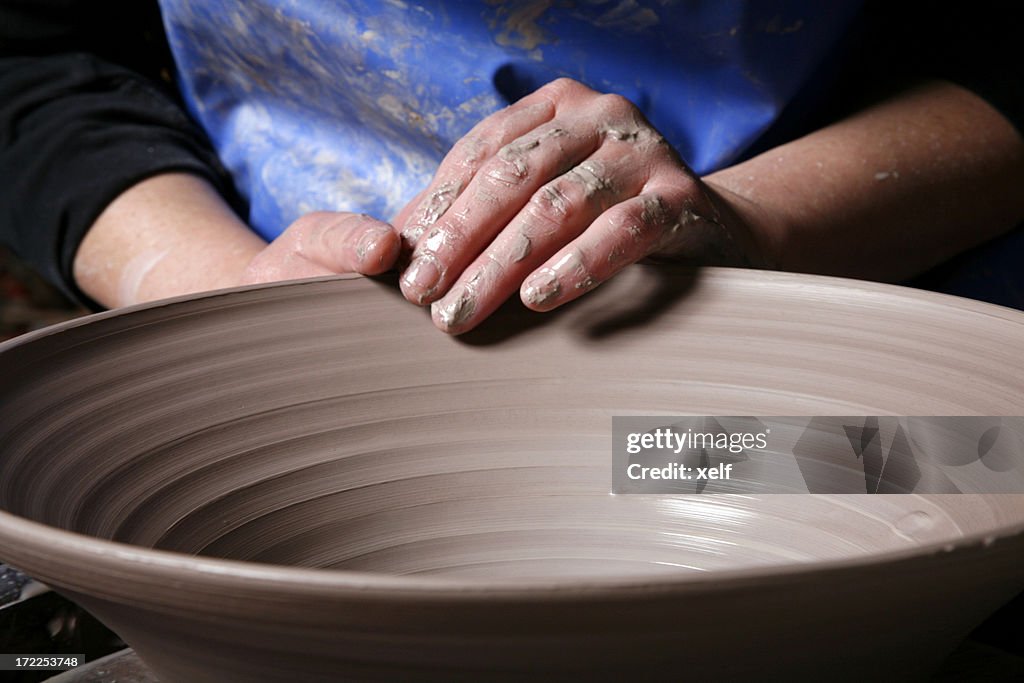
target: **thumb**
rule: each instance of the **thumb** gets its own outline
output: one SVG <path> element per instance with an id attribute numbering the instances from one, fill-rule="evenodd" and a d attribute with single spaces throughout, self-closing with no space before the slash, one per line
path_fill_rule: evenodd
<path id="1" fill-rule="evenodd" d="M 395 264 L 400 250 L 400 238 L 396 231 L 388 224 L 363 214 L 332 212 L 317 212 L 304 215 L 287 229 L 297 231 L 297 250 L 301 256 L 333 272 L 355 272 L 367 275 L 373 275 L 385 272 Z"/>

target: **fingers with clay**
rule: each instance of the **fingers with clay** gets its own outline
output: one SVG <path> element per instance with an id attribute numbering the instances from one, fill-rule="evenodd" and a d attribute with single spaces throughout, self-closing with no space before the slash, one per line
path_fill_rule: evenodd
<path id="1" fill-rule="evenodd" d="M 431 304 L 434 323 L 453 335 L 473 329 L 518 290 L 526 306 L 538 311 L 548 311 L 584 294 L 632 262 L 649 255 L 685 248 L 687 230 L 699 222 L 717 225 L 717 212 L 704 188 L 663 139 L 632 104 L 617 95 L 602 95 L 574 81 L 558 80 L 482 122 L 455 147 L 441 165 L 430 188 L 399 218 L 405 248 L 412 253 L 400 281 L 404 296 L 417 304 Z"/>
<path id="2" fill-rule="evenodd" d="M 362 214 L 323 212 L 305 214 L 293 223 L 276 239 L 252 259 L 244 275 L 244 283 L 254 283 L 306 278 L 344 273 L 379 274 L 392 268 L 398 257 L 400 249 L 400 236 L 387 224 Z"/>
<path id="3" fill-rule="evenodd" d="M 526 278 L 520 289 L 520 296 L 527 307 L 537 311 L 548 311 L 575 299 L 598 286 L 628 265 L 656 253 L 669 254 L 681 251 L 691 235 L 687 229 L 702 218 L 688 209 L 691 199 L 685 185 L 646 191 L 614 206 L 596 219 L 583 234 L 560 250 Z"/>

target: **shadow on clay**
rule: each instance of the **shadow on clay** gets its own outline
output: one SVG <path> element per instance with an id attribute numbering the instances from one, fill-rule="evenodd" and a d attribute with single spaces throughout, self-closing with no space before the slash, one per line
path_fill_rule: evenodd
<path id="1" fill-rule="evenodd" d="M 527 309 L 517 297 L 512 297 L 487 320 L 478 327 L 456 338 L 460 342 L 474 346 L 486 346 L 508 341 L 539 327 L 552 324 L 558 319 L 567 316 L 573 317 L 567 329 L 588 341 L 599 342 L 624 332 L 650 325 L 653 321 L 673 308 L 693 292 L 700 277 L 700 269 L 668 265 L 645 265 L 631 267 L 592 292 L 551 312 L 537 313 Z"/>
<path id="2" fill-rule="evenodd" d="M 668 264 L 642 264 L 632 266 L 585 296 L 547 313 L 538 313 L 526 308 L 517 296 L 510 297 L 495 313 L 476 328 L 453 339 L 471 346 L 489 346 L 507 342 L 541 327 L 553 324 L 563 317 L 570 316 L 570 324 L 565 328 L 589 342 L 599 342 L 625 332 L 648 326 L 693 293 L 701 276 L 700 268 Z M 399 287 L 397 271 L 367 278 L 390 296 L 406 304 Z M 429 307 L 419 307 L 424 318 L 431 326 Z"/>
<path id="3" fill-rule="evenodd" d="M 608 296 L 603 305 L 594 307 L 593 312 L 582 321 L 585 335 L 589 340 L 598 341 L 632 329 L 646 327 L 695 291 L 701 272 L 698 268 L 667 265 L 643 265 L 632 269 L 636 275 L 629 288 L 620 288 L 616 297 Z"/>
<path id="4" fill-rule="evenodd" d="M 547 313 L 539 313 L 526 308 L 517 295 L 513 295 L 496 311 L 476 328 L 454 338 L 459 342 L 473 346 L 488 346 L 508 341 L 543 326 L 549 325 L 572 312 L 577 306 L 578 302 L 573 302 Z"/>
<path id="5" fill-rule="evenodd" d="M 399 272 L 392 270 L 379 275 L 367 276 L 363 276 L 367 280 L 374 283 L 378 288 L 389 296 L 410 307 L 418 310 L 423 316 L 428 324 L 433 326 L 429 306 L 417 306 L 407 301 L 401 291 L 399 283 Z"/>

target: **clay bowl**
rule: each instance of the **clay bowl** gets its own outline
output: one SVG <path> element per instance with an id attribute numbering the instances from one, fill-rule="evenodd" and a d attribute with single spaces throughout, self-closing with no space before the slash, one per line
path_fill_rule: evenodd
<path id="1" fill-rule="evenodd" d="M 43 330 L 0 346 L 0 556 L 81 603 L 131 644 L 163 681 L 500 680 L 533 678 L 628 679 L 909 679 L 929 673 L 973 626 L 1024 587 L 1024 497 L 1016 495 L 788 495 L 610 496 L 612 415 L 1020 415 L 1024 391 L 1024 315 L 996 307 L 894 287 L 835 279 L 712 269 L 688 274 L 637 266 L 561 313 L 541 317 L 511 306 L 480 331 L 455 340 L 434 330 L 423 311 L 400 300 L 393 284 L 363 279 L 310 281 L 220 293 L 104 314 Z"/>

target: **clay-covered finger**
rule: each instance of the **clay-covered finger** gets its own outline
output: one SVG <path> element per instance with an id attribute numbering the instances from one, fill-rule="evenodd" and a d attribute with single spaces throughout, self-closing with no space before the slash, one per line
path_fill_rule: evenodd
<path id="1" fill-rule="evenodd" d="M 400 218 L 395 224 L 402 236 L 404 252 L 409 252 L 432 225 L 450 209 L 452 203 L 470 183 L 483 163 L 495 155 L 505 145 L 553 119 L 561 106 L 573 111 L 584 101 L 599 96 L 596 92 L 578 82 L 565 78 L 560 78 L 547 84 L 513 104 L 485 118 L 456 143 L 440 165 L 427 189 L 400 213 Z"/>
<path id="2" fill-rule="evenodd" d="M 550 100 L 535 93 L 484 119 L 454 145 L 444 158 L 427 189 L 417 197 L 411 210 L 402 212 L 396 226 L 400 229 L 404 250 L 411 251 L 427 229 L 434 225 L 469 184 L 481 166 L 504 145 L 551 120 L 555 113 L 555 106 Z"/>
<path id="3" fill-rule="evenodd" d="M 305 215 L 287 229 L 294 233 L 294 250 L 297 255 L 334 273 L 354 272 L 369 275 L 382 273 L 393 266 L 398 256 L 400 245 L 400 238 L 390 225 L 363 214 L 319 212 Z"/>
<path id="4" fill-rule="evenodd" d="M 481 167 L 471 183 L 453 204 L 447 214 L 421 238 L 401 279 L 401 288 L 407 299 L 420 304 L 430 303 L 441 297 L 464 270 L 491 242 L 529 201 L 532 195 L 546 183 L 591 154 L 599 143 L 599 136 L 590 128 L 576 134 L 572 122 L 563 122 L 556 119 L 505 145 Z"/>
<path id="5" fill-rule="evenodd" d="M 600 216 L 590 227 L 531 274 L 520 287 L 520 296 L 525 305 L 536 311 L 551 310 L 588 292 L 630 264 L 654 252 L 669 242 L 686 239 L 686 230 L 700 218 L 692 209 L 693 195 L 687 191 L 692 185 L 678 188 L 650 191 L 616 205 Z"/>
<path id="6" fill-rule="evenodd" d="M 524 278 L 567 243 L 574 239 L 611 205 L 636 193 L 647 179 L 641 158 L 621 154 L 617 149 L 603 148 L 568 172 L 547 183 L 534 193 L 527 204 L 474 262 L 467 268 L 445 296 L 431 305 L 435 325 L 448 333 L 457 334 L 471 329 L 484 320 L 518 289 Z"/>

